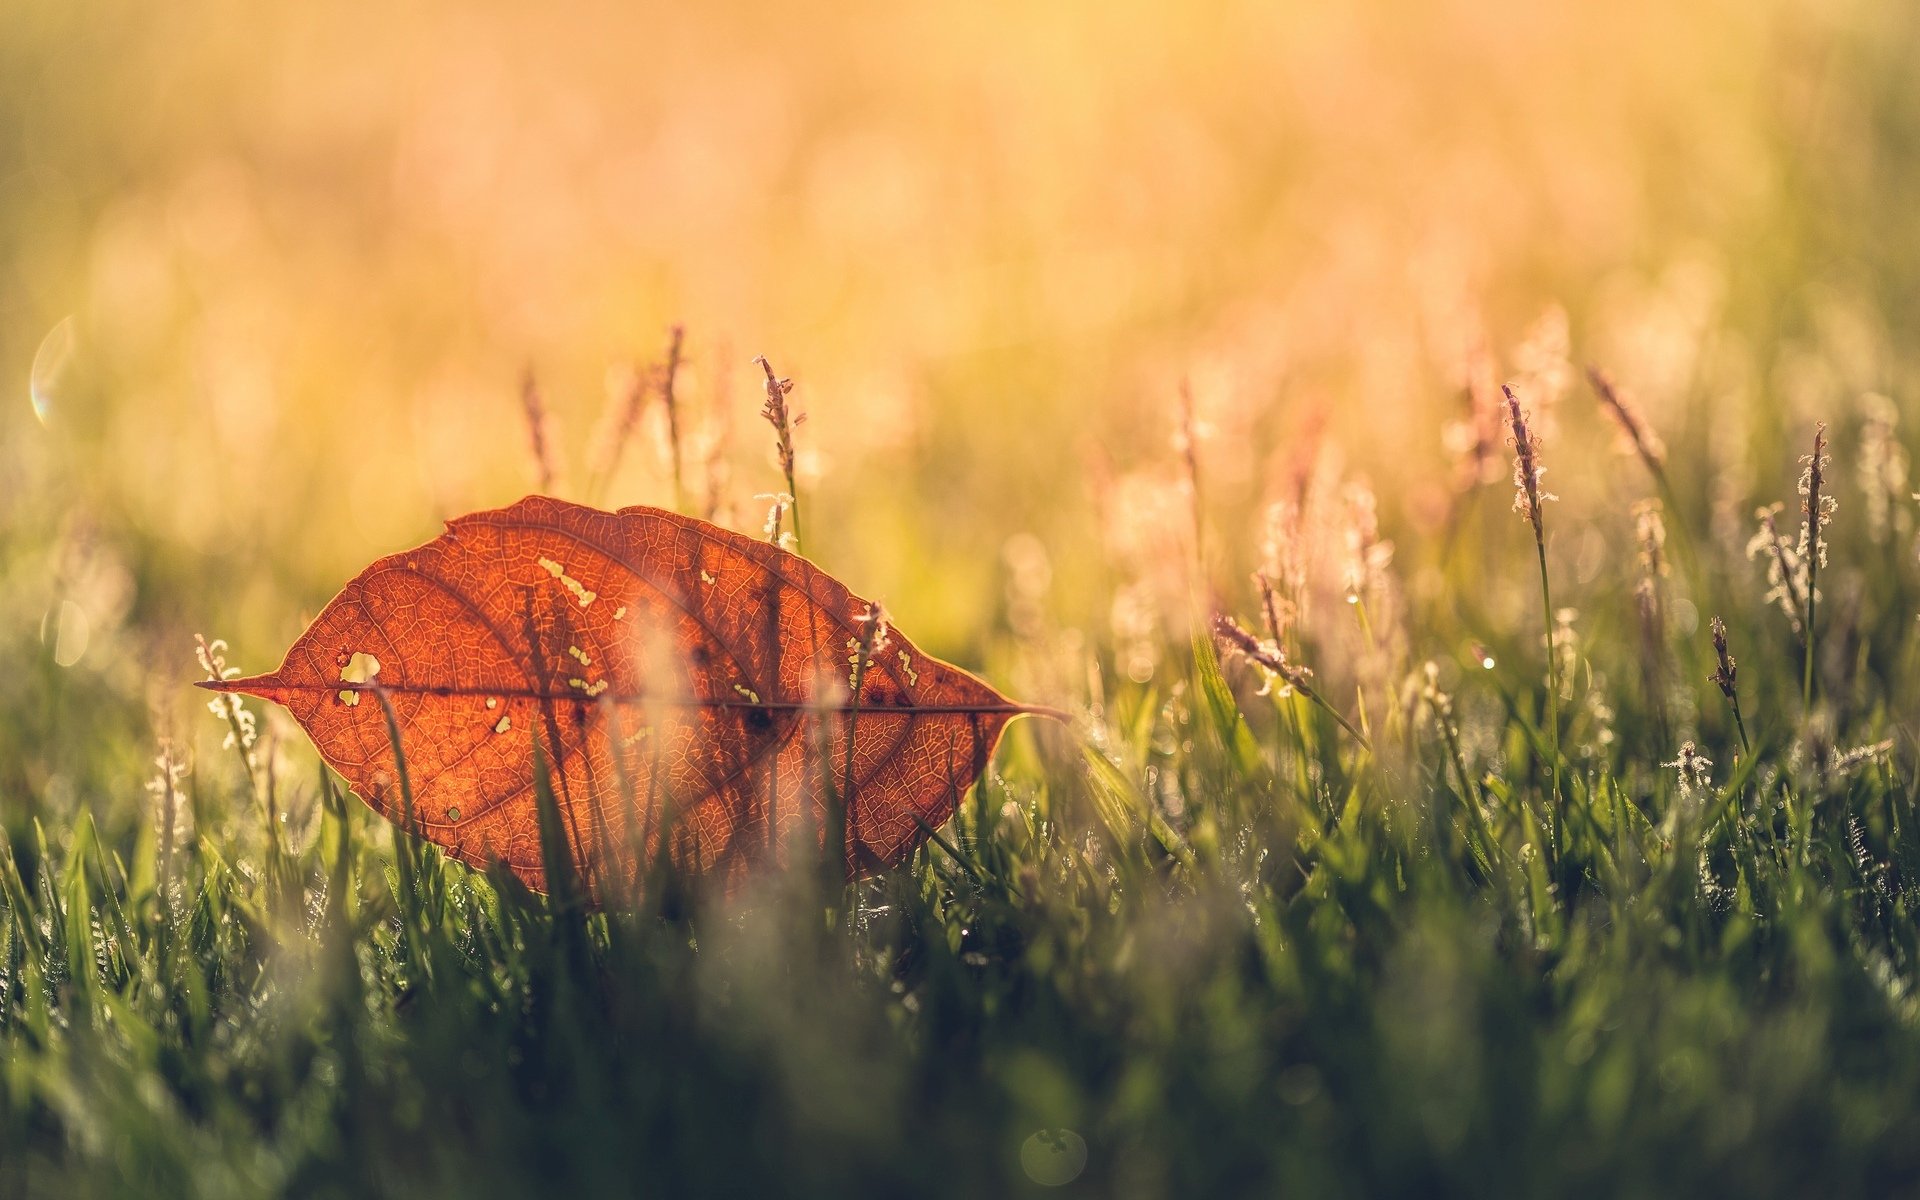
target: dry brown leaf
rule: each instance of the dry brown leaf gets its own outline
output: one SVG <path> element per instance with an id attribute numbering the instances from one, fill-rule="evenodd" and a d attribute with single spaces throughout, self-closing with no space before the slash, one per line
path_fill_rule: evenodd
<path id="1" fill-rule="evenodd" d="M 404 824 L 402 790 L 384 707 L 396 718 L 418 832 L 470 865 L 501 861 L 532 888 L 545 889 L 536 798 L 535 740 L 551 765 L 551 785 L 581 878 L 604 901 L 664 854 L 679 871 L 735 887 L 756 864 L 784 858 L 799 837 L 823 846 L 835 796 L 845 803 L 849 878 L 897 864 L 952 814 L 961 795 L 981 773 L 1006 722 L 1023 711 L 974 675 L 925 655 L 895 630 L 863 656 L 868 603 L 801 557 L 702 521 L 643 506 L 610 513 L 535 495 L 506 508 L 457 518 L 431 543 L 375 561 L 324 608 L 272 674 L 203 684 L 284 704 L 351 787 L 388 820 Z M 851 677 L 865 663 L 855 702 Z"/>

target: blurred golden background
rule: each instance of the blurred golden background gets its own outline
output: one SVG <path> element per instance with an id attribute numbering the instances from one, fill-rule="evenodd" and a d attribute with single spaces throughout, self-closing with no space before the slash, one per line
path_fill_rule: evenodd
<path id="1" fill-rule="evenodd" d="M 1023 597 L 1104 638 L 1117 559 L 1146 522 L 1133 483 L 1172 471 L 1180 382 L 1192 384 L 1223 585 L 1252 553 L 1277 462 L 1323 418 L 1350 471 L 1371 476 L 1402 545 L 1431 527 L 1472 350 L 1565 391 L 1588 359 L 1609 365 L 1668 434 L 1712 423 L 1717 471 L 1732 472 L 1829 398 L 1871 388 L 1898 396 L 1913 359 L 1895 336 L 1916 309 L 1914 9 L 1890 2 L 1284 4 L 406 5 L 260 6 L 213 0 L 162 5 L 9 0 L 0 45 L 0 374 L 14 399 L 0 408 L 7 662 L 96 677 L 123 694 L 151 670 L 173 683 L 191 674 L 190 631 L 228 636 L 238 665 L 264 669 L 337 585 L 375 556 L 433 536 L 441 519 L 533 490 L 518 380 L 530 368 L 551 409 L 566 494 L 579 496 L 610 395 L 684 323 L 691 470 L 722 440 L 730 521 L 756 530 L 777 483 L 752 354 L 795 379 L 810 552 L 934 648 L 975 663 Z M 1572 503 L 1615 464 L 1581 391 L 1549 436 L 1554 485 Z M 654 413 L 603 501 L 672 503 Z"/>

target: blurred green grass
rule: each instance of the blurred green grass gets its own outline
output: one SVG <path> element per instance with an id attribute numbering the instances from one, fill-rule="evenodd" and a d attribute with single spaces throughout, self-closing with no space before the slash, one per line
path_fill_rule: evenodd
<path id="1" fill-rule="evenodd" d="M 16 2 L 0 46 L 0 440 L 0 813 L 9 848 L 0 930 L 0 1190 L 22 1195 L 521 1194 L 531 1191 L 1029 1192 L 1020 1149 L 1043 1129 L 1084 1138 L 1086 1194 L 1855 1194 L 1913 1187 L 1920 1055 L 1913 1000 L 1915 514 L 1893 464 L 1911 445 L 1916 297 L 1914 15 L 1904 4 L 1282 6 L 801 10 L 352 5 L 270 14 L 210 0 L 162 9 Z M 949 833 L 965 864 L 937 848 L 860 892 L 860 924 L 828 929 L 843 901 L 796 874 L 734 911 L 657 904 L 587 918 L 408 850 L 351 798 L 334 798 L 298 732 L 265 715 L 275 814 L 189 690 L 195 631 L 261 668 L 364 562 L 532 487 L 517 381 L 534 369 L 579 495 L 612 379 L 661 353 L 671 322 L 688 325 L 693 442 L 728 431 L 726 515 L 751 531 L 777 483 L 749 356 L 797 378 L 810 552 L 927 644 L 1029 699 L 1081 713 L 1074 731 L 1020 727 Z M 1462 478 L 1448 452 L 1480 348 L 1546 421 L 1548 558 L 1569 625 L 1561 801 L 1543 777 L 1544 646 L 1530 539 L 1499 479 Z M 1744 547 L 1757 503 L 1788 501 L 1816 419 L 1833 423 L 1838 517 L 1822 586 L 1818 711 L 1802 714 L 1797 643 Z M 1365 754 L 1320 711 L 1192 640 L 1212 602 L 1260 625 L 1248 571 L 1293 556 L 1301 615 L 1285 646 L 1381 749 Z M 1671 448 L 1664 625 L 1643 632 L 1630 504 L 1654 493 L 1571 373 L 1588 360 L 1611 368 Z M 1377 492 L 1392 569 L 1348 606 L 1349 482 Z M 1728 620 L 1756 753 L 1740 755 L 1704 638 L 1709 615 Z M 147 782 L 164 741 L 183 764 L 184 842 L 170 860 Z M 669 475 L 649 429 L 605 498 L 664 503 Z M 1195 569 L 1176 396 L 1193 391 L 1205 546 Z M 1684 797 L 1672 767 L 1688 739 L 1712 762 L 1710 797 Z M 1887 739 L 1892 750 L 1841 770 L 1832 755 Z"/>

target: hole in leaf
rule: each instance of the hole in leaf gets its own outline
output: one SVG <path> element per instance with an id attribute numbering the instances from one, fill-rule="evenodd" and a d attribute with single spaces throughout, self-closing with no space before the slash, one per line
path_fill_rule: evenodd
<path id="1" fill-rule="evenodd" d="M 341 681 L 359 684 L 370 683 L 382 668 L 379 660 L 371 654 L 355 651 L 342 669 L 340 675 Z"/>

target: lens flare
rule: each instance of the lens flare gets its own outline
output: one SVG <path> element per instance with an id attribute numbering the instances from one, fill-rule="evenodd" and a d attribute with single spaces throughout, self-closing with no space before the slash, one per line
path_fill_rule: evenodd
<path id="1" fill-rule="evenodd" d="M 34 356 L 30 371 L 30 399 L 36 416 L 43 425 L 47 424 L 62 380 L 72 359 L 76 343 L 73 316 L 67 316 L 57 323 L 42 340 Z"/>

